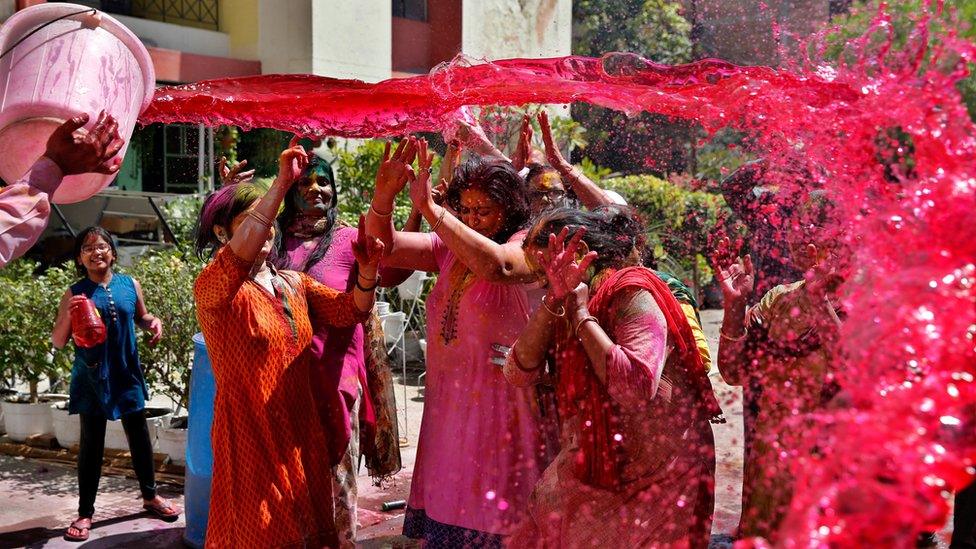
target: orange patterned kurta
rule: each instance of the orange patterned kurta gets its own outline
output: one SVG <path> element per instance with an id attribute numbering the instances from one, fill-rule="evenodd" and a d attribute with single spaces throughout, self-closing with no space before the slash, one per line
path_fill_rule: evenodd
<path id="1" fill-rule="evenodd" d="M 206 547 L 333 546 L 336 542 L 333 514 L 332 482 L 327 451 L 327 437 L 318 418 L 308 379 L 309 362 L 302 351 L 311 343 L 312 322 L 344 327 L 363 321 L 368 315 L 357 310 L 351 294 L 342 294 L 299 273 L 282 274 L 292 282 L 286 296 L 273 295 L 249 278 L 251 264 L 237 257 L 229 247 L 222 248 L 197 278 L 194 289 L 198 317 L 207 345 L 216 383 L 212 440 L 214 461 Z"/>

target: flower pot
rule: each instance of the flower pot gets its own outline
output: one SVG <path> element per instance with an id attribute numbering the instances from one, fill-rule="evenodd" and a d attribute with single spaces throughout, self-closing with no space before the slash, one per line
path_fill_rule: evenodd
<path id="1" fill-rule="evenodd" d="M 51 412 L 53 423 L 54 434 L 60 446 L 64 448 L 68 448 L 80 443 L 80 423 L 79 416 L 75 415 L 69 415 L 66 403 L 51 404 Z"/>
<path id="2" fill-rule="evenodd" d="M 422 294 L 424 286 L 424 282 L 427 278 L 426 272 L 421 271 L 416 271 L 397 287 L 400 298 L 404 300 L 415 300 L 420 298 Z"/>
<path id="3" fill-rule="evenodd" d="M 105 444 L 105 449 L 124 450 L 129 450 L 127 438 L 124 429 L 120 420 L 109 421 L 106 427 Z M 146 415 L 149 433 L 154 450 L 156 446 L 156 429 L 163 421 L 167 421 L 172 415 L 172 410 L 169 408 L 160 408 L 146 407 Z"/>
<path id="4" fill-rule="evenodd" d="M 17 442 L 22 442 L 32 435 L 54 433 L 53 420 L 51 412 L 51 402 L 58 400 L 67 400 L 65 395 L 41 395 L 39 403 L 18 402 L 10 398 L 3 401 L 2 406 L 7 436 Z M 18 400 L 25 400 L 27 397 L 22 397 Z"/>
<path id="5" fill-rule="evenodd" d="M 406 323 L 406 314 L 402 312 L 395 312 L 379 316 L 384 333 L 385 343 L 391 345 L 399 341 L 403 334 Z"/>
<path id="6" fill-rule="evenodd" d="M 187 424 L 185 415 L 184 417 L 171 417 L 156 427 L 156 446 L 158 452 L 166 454 L 174 464 L 182 465 L 186 465 Z"/>
<path id="7" fill-rule="evenodd" d="M 0 389 L 0 399 L 5 399 L 9 397 L 14 397 L 20 395 L 16 390 L 4 388 L 5 389 Z M 0 433 L 5 433 L 4 416 L 2 408 L 0 408 Z"/>

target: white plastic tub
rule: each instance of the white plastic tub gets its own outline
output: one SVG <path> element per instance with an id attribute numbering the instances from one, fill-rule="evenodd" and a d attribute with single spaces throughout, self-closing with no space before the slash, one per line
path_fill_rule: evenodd
<path id="1" fill-rule="evenodd" d="M 155 77 L 152 61 L 142 41 L 117 20 L 103 13 L 82 13 L 87 6 L 59 2 L 35 5 L 17 12 L 0 27 L 0 53 L 8 52 L 0 61 L 0 156 L 0 177 L 9 182 L 17 181 L 44 152 L 47 139 L 55 128 L 69 118 L 86 113 L 90 115 L 89 128 L 93 126 L 100 111 L 104 110 L 115 117 L 119 124 L 119 134 L 127 143 L 117 155 L 123 157 L 139 114 L 151 103 L 155 86 Z M 115 175 L 91 174 L 68 176 L 53 195 L 53 202 L 64 204 L 84 200 L 110 184 Z M 62 16 L 67 17 L 40 28 Z"/>

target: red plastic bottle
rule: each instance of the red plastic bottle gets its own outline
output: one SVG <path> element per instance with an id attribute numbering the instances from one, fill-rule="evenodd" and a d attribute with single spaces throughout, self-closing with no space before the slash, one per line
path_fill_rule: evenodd
<path id="1" fill-rule="evenodd" d="M 72 336 L 76 345 L 80 347 L 89 348 L 93 347 L 105 341 L 107 333 L 106 328 L 93 302 L 89 299 L 85 299 L 82 304 L 71 309 L 71 318 Z"/>

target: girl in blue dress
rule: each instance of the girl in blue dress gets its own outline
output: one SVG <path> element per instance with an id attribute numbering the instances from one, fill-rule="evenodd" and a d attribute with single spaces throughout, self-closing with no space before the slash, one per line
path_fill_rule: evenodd
<path id="1" fill-rule="evenodd" d="M 62 298 L 52 336 L 55 347 L 62 348 L 71 337 L 71 311 L 88 299 L 92 300 L 106 327 L 106 341 L 90 348 L 76 347 L 70 386 L 69 413 L 80 415 L 81 435 L 78 459 L 79 503 L 78 517 L 66 531 L 65 539 L 84 542 L 89 536 L 103 457 L 106 421 L 121 419 L 127 438 L 145 509 L 166 520 L 177 520 L 180 511 L 156 494 L 152 445 L 145 414 L 145 404 L 148 394 L 138 355 L 135 330 L 136 325 L 151 333 L 150 345 L 155 345 L 162 336 L 162 322 L 147 311 L 140 283 L 131 277 L 113 272 L 112 267 L 117 257 L 115 242 L 109 233 L 100 227 L 90 227 L 78 235 L 75 242 L 74 257 L 81 279 L 70 287 Z"/>

